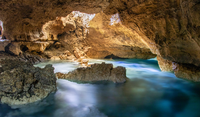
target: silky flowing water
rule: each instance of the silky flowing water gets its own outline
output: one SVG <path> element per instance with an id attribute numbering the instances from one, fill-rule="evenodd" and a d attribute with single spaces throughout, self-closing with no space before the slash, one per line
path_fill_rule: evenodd
<path id="1" fill-rule="evenodd" d="M 200 117 L 200 84 L 189 81 L 182 79 L 176 78 L 173 73 L 161 72 L 156 59 L 143 60 L 133 59 L 124 59 L 120 60 L 90 60 L 90 63 L 102 63 L 100 62 L 112 63 L 116 66 L 122 66 L 126 67 L 127 71 L 127 76 L 129 79 L 126 83 L 122 84 L 117 84 L 110 82 L 101 82 L 89 83 L 73 82 L 66 80 L 61 79 L 57 80 L 57 84 L 58 88 L 57 92 L 53 93 L 45 99 L 41 101 L 31 104 L 19 107 L 11 107 L 5 104 L 0 104 L 0 117 Z M 77 63 L 68 61 L 51 61 L 47 62 L 41 63 L 35 66 L 43 67 L 47 64 L 52 64 L 55 68 L 55 72 L 61 72 L 66 73 L 75 69 L 79 66 Z"/>

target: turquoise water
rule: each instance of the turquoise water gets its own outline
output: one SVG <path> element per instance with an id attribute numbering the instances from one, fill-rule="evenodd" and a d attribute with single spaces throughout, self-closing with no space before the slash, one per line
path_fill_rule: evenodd
<path id="1" fill-rule="evenodd" d="M 111 82 L 81 83 L 72 82 L 65 80 L 59 79 L 57 82 L 58 88 L 57 92 L 53 93 L 45 99 L 39 102 L 27 105 L 20 107 L 11 107 L 7 105 L 3 104 L 0 105 L 0 117 L 200 117 L 200 84 L 189 81 L 182 79 L 176 78 L 174 74 L 172 73 L 161 72 L 159 69 L 158 64 L 156 59 L 145 60 L 131 59 L 123 59 L 119 60 L 90 60 L 90 63 L 102 63 L 100 62 L 112 63 L 116 66 L 122 66 L 126 67 L 127 71 L 127 76 L 129 79 L 126 83 L 122 84 L 115 84 Z M 35 66 L 42 67 L 47 64 L 51 63 L 55 68 L 55 72 L 67 72 L 77 68 L 79 65 L 78 63 L 66 61 L 60 61 L 54 62 L 50 61 L 50 62 L 41 63 Z"/>

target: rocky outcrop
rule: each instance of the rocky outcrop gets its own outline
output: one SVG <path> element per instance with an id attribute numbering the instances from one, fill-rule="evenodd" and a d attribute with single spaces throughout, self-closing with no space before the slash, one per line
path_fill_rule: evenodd
<path id="1" fill-rule="evenodd" d="M 4 33 L 9 40 L 16 41 L 29 41 L 33 39 L 41 39 L 44 35 L 42 31 L 42 28 L 47 22 L 55 20 L 58 16 L 58 22 L 53 22 L 57 25 L 51 25 L 50 27 L 59 31 L 50 31 L 48 37 L 60 40 L 54 35 L 62 36 L 59 38 L 66 38 L 61 42 L 61 46 L 56 46 L 60 44 L 51 44 L 61 49 L 55 49 L 53 56 L 58 56 L 64 53 L 63 51 L 55 55 L 56 51 L 65 50 L 61 48 L 66 46 L 68 51 L 73 54 L 76 53 L 76 57 L 80 57 L 79 56 L 73 46 L 78 47 L 80 54 L 85 53 L 90 57 L 95 58 L 113 57 L 134 58 L 149 58 L 153 53 L 156 54 L 165 60 L 183 64 L 189 64 L 193 66 L 200 67 L 200 26 L 200 4 L 198 0 L 183 0 L 185 1 L 177 0 L 139 0 L 109 0 L 111 1 L 104 0 L 94 1 L 96 0 L 74 1 L 68 1 L 56 0 L 52 1 L 46 0 L 36 0 L 38 1 L 30 0 L 15 0 L 5 1 L 0 1 L 1 6 L 0 13 L 0 18 L 4 23 Z M 109 36 L 112 33 L 107 30 L 103 31 L 102 29 L 109 28 L 103 24 L 103 27 L 96 25 L 99 29 L 98 29 L 91 25 L 91 29 L 89 34 L 92 32 L 96 35 L 89 35 L 87 41 L 84 41 L 82 37 L 86 34 L 83 27 L 81 28 L 76 25 L 76 30 L 72 22 L 70 26 L 73 31 L 68 31 L 69 35 L 66 32 L 64 23 L 60 23 L 61 17 L 65 17 L 73 11 L 79 11 L 87 13 L 99 13 L 103 11 L 106 15 L 112 15 L 118 13 L 122 24 L 132 32 L 140 41 L 145 43 L 145 47 L 134 46 L 128 43 L 135 42 L 135 40 L 128 41 L 129 37 L 126 35 L 118 35 L 124 31 L 116 31 L 116 36 Z M 84 52 L 84 47 L 90 48 L 88 52 Z M 113 39 L 116 41 L 110 41 L 111 37 L 118 37 Z M 127 43 L 122 42 L 124 39 Z M 60 35 L 61 32 L 65 33 Z M 97 37 L 101 37 L 101 40 Z M 59 25 L 62 27 L 57 27 Z M 108 36 L 109 38 L 104 38 Z"/>
<path id="2" fill-rule="evenodd" d="M 200 67 L 197 67 L 193 65 L 187 64 L 182 64 L 173 62 L 173 67 L 174 73 L 176 76 L 177 77 L 186 79 L 191 80 L 196 82 L 200 82 Z"/>
<path id="3" fill-rule="evenodd" d="M 173 73 L 177 76 L 176 77 L 185 79 L 193 81 L 198 82 L 200 81 L 200 67 L 194 66 L 196 65 L 186 64 L 178 63 L 167 60 L 164 59 L 158 56 L 157 57 L 158 63 L 161 70 L 161 71 L 168 72 L 175 72 Z"/>
<path id="4" fill-rule="evenodd" d="M 173 72 L 172 62 L 168 60 L 166 60 L 159 56 L 157 56 L 157 58 L 158 64 L 161 70 L 161 71 L 166 72 Z"/>
<path id="5" fill-rule="evenodd" d="M 142 41 L 140 36 L 134 31 L 122 25 L 118 15 L 117 14 L 113 15 L 107 15 L 104 13 L 92 14 L 92 15 L 75 11 L 65 17 L 58 17 L 54 20 L 48 22 L 43 25 L 42 30 L 43 35 L 38 36 L 31 34 L 29 40 L 23 39 L 12 41 L 6 48 L 6 52 L 16 55 L 18 55 L 24 52 L 28 52 L 30 53 L 37 52 L 38 54 L 42 54 L 48 58 L 52 60 L 63 60 L 70 59 L 89 58 L 87 57 L 94 58 L 133 58 L 146 59 L 155 57 L 156 55 L 152 54 L 148 46 Z M 69 51 L 71 54 L 71 56 L 66 56 L 65 51 Z"/>
<path id="6" fill-rule="evenodd" d="M 51 64 L 44 67 L 46 68 L 40 69 L 42 68 L 35 67 L 30 63 L 25 62 L 17 60 L 18 59 L 10 60 L 5 59 L 0 61 L 0 98 L 2 103 L 6 103 L 10 105 L 18 105 L 30 103 L 40 100 L 44 98 L 56 90 L 56 78 L 54 73 L 54 69 Z"/>
<path id="7" fill-rule="evenodd" d="M 75 70 L 66 74 L 60 73 L 56 73 L 56 76 L 60 79 L 64 79 L 76 81 L 88 82 L 97 81 L 113 81 L 115 83 L 123 83 L 127 80 L 126 73 L 126 69 L 123 67 L 118 66 L 118 67 L 115 68 L 114 69 L 112 64 L 105 64 L 104 62 L 101 64 L 94 64 L 89 67 L 84 68 L 78 68 Z"/>

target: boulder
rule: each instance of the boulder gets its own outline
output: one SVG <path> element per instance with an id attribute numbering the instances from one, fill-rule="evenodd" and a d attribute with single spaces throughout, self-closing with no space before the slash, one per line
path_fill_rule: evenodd
<path id="1" fill-rule="evenodd" d="M 52 92 L 56 91 L 56 78 L 54 72 L 54 68 L 50 65 L 45 66 L 45 68 L 41 69 L 43 68 L 34 67 L 33 64 L 18 60 L 11 60 L 5 59 L 0 61 L 0 99 L 2 103 L 5 103 L 11 105 L 20 105 L 35 102 L 42 99 L 46 97 Z"/>
<path id="2" fill-rule="evenodd" d="M 104 62 L 100 64 L 94 64 L 89 67 L 83 68 L 85 67 L 78 68 L 75 70 L 66 74 L 60 73 L 56 73 L 57 77 L 60 79 L 64 79 L 76 81 L 90 82 L 95 81 L 113 81 L 115 83 L 123 83 L 127 80 L 126 73 L 126 69 L 123 67 L 119 66 L 115 68 L 114 69 L 112 64 L 107 64 Z"/>

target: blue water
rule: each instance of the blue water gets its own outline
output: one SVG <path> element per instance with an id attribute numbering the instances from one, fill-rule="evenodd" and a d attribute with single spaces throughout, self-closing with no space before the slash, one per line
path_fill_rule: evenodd
<path id="1" fill-rule="evenodd" d="M 174 77 L 176 76 L 173 73 L 161 72 L 156 59 L 145 60 L 131 59 L 123 59 L 121 60 L 90 60 L 90 63 L 102 63 L 100 62 L 112 63 L 116 66 L 122 66 L 126 67 L 127 71 L 127 76 L 129 79 L 126 83 L 122 84 L 115 84 L 111 82 L 83 83 L 78 83 L 60 79 L 57 82 L 58 89 L 57 92 L 53 93 L 45 99 L 39 102 L 19 107 L 11 107 L 5 104 L 0 104 L 0 117 L 200 117 L 200 84 Z M 41 63 L 35 66 L 43 67 L 47 64 L 51 63 L 55 68 L 55 72 L 62 72 L 66 73 L 75 69 L 80 66 L 78 63 L 66 61 L 58 61 L 56 62 L 51 61 L 47 62 Z"/>

